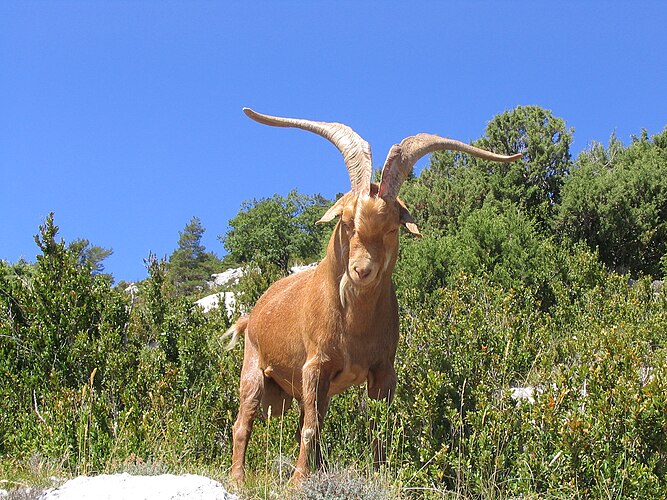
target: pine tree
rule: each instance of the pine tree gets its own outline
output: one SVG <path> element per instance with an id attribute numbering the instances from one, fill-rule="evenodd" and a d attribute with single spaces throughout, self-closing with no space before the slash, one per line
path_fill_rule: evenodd
<path id="1" fill-rule="evenodd" d="M 168 277 L 174 286 L 177 294 L 182 296 L 191 295 L 202 289 L 210 275 L 220 268 L 220 260 L 211 252 L 207 252 L 201 240 L 205 230 L 198 217 L 192 217 L 190 221 L 179 235 L 178 247 L 169 258 Z"/>

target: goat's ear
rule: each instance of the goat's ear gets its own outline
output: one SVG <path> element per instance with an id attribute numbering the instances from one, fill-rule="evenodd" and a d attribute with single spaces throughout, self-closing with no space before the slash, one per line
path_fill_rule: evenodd
<path id="1" fill-rule="evenodd" d="M 343 209 L 345 202 L 345 196 L 343 196 L 331 207 L 327 210 L 320 220 L 317 221 L 316 224 L 321 224 L 326 223 L 332 220 L 336 217 L 342 215 Z"/>
<path id="2" fill-rule="evenodd" d="M 404 203 L 399 198 L 397 200 L 399 204 L 400 218 L 400 223 L 414 236 L 421 238 L 422 236 L 416 223 L 413 217 L 408 210 Z"/>

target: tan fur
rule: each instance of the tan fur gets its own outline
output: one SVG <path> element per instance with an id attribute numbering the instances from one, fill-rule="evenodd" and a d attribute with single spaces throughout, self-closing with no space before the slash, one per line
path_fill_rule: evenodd
<path id="1" fill-rule="evenodd" d="M 311 453 L 317 465 L 321 459 L 319 452 L 319 431 L 331 397 L 354 385 L 367 384 L 369 397 L 390 400 L 396 384 L 396 376 L 393 365 L 398 339 L 398 308 L 391 277 L 398 251 L 398 232 L 401 222 L 401 206 L 396 202 L 348 193 L 340 205 L 340 220 L 332 233 L 325 258 L 316 268 L 280 280 L 272 285 L 259 300 L 248 317 L 243 317 L 226 333 L 233 341 L 245 331 L 245 349 L 240 391 L 241 397 L 239 413 L 234 429 L 234 445 L 231 474 L 238 483 L 244 480 L 244 457 L 253 421 L 263 405 L 266 410 L 272 404 L 271 415 L 281 414 L 286 404 L 294 397 L 301 407 L 300 450 L 294 477 L 297 481 L 308 473 Z"/>

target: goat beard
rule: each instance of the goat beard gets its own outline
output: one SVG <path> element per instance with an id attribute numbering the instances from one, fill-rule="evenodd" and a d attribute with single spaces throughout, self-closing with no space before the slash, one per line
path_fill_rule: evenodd
<path id="1" fill-rule="evenodd" d="M 342 276 L 339 285 L 339 295 L 341 304 L 344 310 L 346 306 L 347 300 L 347 293 L 351 293 L 357 296 L 358 290 L 354 285 L 346 270 Z"/>
<path id="2" fill-rule="evenodd" d="M 344 310 L 348 303 L 348 294 L 358 297 L 361 291 L 371 291 L 376 289 L 378 285 L 381 281 L 379 272 L 372 283 L 366 284 L 368 285 L 357 286 L 346 271 L 342 276 L 339 283 L 339 295 L 341 304 Z"/>

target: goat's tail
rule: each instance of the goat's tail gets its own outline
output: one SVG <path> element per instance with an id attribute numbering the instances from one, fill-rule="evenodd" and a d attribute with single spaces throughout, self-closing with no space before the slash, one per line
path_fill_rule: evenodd
<path id="1" fill-rule="evenodd" d="M 224 339 L 231 337 L 229 342 L 225 349 L 230 350 L 236 345 L 241 335 L 244 334 L 247 328 L 249 319 L 248 316 L 242 316 L 233 324 L 221 338 Z"/>

